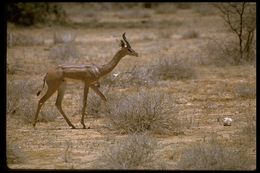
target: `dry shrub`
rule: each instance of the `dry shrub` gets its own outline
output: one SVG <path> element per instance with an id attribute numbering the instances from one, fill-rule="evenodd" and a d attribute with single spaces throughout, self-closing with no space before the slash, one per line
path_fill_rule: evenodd
<path id="1" fill-rule="evenodd" d="M 187 3 L 183 2 L 185 3 L 177 3 L 175 4 L 177 9 L 184 9 L 182 10 L 187 9 L 191 9 L 192 8 L 194 4 L 190 3 Z"/>
<path id="2" fill-rule="evenodd" d="M 163 167 L 159 160 L 155 158 L 155 149 L 157 145 L 156 141 L 151 138 L 147 133 L 144 133 L 140 134 L 136 134 L 128 135 L 127 137 L 116 144 L 110 147 L 105 151 L 101 154 L 95 162 L 94 167 L 100 169 L 162 169 Z"/>
<path id="3" fill-rule="evenodd" d="M 242 149 L 238 149 L 227 146 L 213 139 L 212 140 L 204 142 L 199 142 L 195 144 L 191 144 L 191 146 L 183 151 L 181 158 L 177 165 L 178 169 L 191 170 L 245 170 L 250 169 L 249 157 L 246 152 L 246 151 Z"/>
<path id="4" fill-rule="evenodd" d="M 151 65 L 151 72 L 154 80 L 169 80 L 167 79 L 179 80 L 195 78 L 196 76 L 195 70 L 192 65 L 186 62 L 185 59 L 177 58 L 162 58 L 164 59 L 159 59 L 157 63 L 155 65 Z"/>
<path id="5" fill-rule="evenodd" d="M 64 63 L 64 62 L 73 60 L 78 59 L 82 56 L 74 44 L 70 43 L 62 43 L 64 44 L 59 44 L 54 46 L 50 51 L 49 54 L 49 58 L 54 61 L 58 63 Z"/>
<path id="6" fill-rule="evenodd" d="M 239 47 L 238 47 L 236 42 L 231 40 L 226 40 L 221 42 L 216 40 L 210 39 L 206 45 L 206 47 L 202 48 L 203 52 L 205 52 L 205 56 L 204 59 L 201 60 L 201 64 L 206 65 L 213 65 L 221 67 L 223 66 L 230 65 L 237 65 L 236 60 L 240 55 L 239 51 Z M 254 53 L 252 51 L 251 59 L 253 60 L 250 62 L 246 61 L 242 59 L 240 60 L 239 64 L 242 64 L 255 63 L 256 58 Z"/>
<path id="7" fill-rule="evenodd" d="M 197 3 L 193 4 L 193 10 L 197 13 L 203 16 L 215 15 L 217 12 L 217 10 L 216 9 L 212 3 L 208 3 L 204 2 L 205 3 Z"/>
<path id="8" fill-rule="evenodd" d="M 240 143 L 246 147 L 251 147 L 255 148 L 256 146 L 256 122 L 255 118 L 249 118 L 246 123 L 246 126 L 242 128 L 241 132 L 238 133 L 239 137 Z"/>
<path id="9" fill-rule="evenodd" d="M 44 39 L 41 37 L 34 37 L 31 35 L 30 35 L 23 33 L 17 33 L 7 32 L 7 45 L 8 47 L 19 46 L 28 46 L 43 45 L 44 43 Z"/>
<path id="10" fill-rule="evenodd" d="M 122 94 L 118 96 L 113 95 L 109 103 L 107 113 L 109 115 L 105 115 L 109 118 L 108 124 L 111 129 L 117 130 L 120 134 L 130 133 L 143 132 L 148 130 L 154 133 L 159 134 L 174 134 L 179 133 L 182 129 L 182 124 L 178 118 L 176 117 L 176 113 L 170 115 L 168 112 L 169 107 L 166 107 L 166 103 L 170 101 L 167 100 L 165 95 L 157 91 L 148 91 L 140 90 L 139 92 L 131 94 Z"/>
<path id="11" fill-rule="evenodd" d="M 112 74 L 107 75 L 102 81 L 105 85 L 116 87 L 120 87 L 125 88 L 133 86 L 147 86 L 156 84 L 157 81 L 154 80 L 152 75 L 151 72 L 150 74 L 151 70 L 149 67 L 145 66 L 136 66 L 131 69 L 132 70 L 121 72 L 116 72 Z M 117 76 L 114 75 L 116 74 Z"/>
<path id="12" fill-rule="evenodd" d="M 20 104 L 26 100 L 31 99 L 33 93 L 34 94 L 35 94 L 37 89 L 39 86 L 35 80 L 20 80 L 11 79 L 7 80 L 7 113 L 14 112 L 18 109 L 23 107 Z"/>
<path id="13" fill-rule="evenodd" d="M 165 14 L 169 13 L 167 14 L 172 13 L 176 13 L 177 11 L 176 5 L 172 3 L 159 3 L 157 7 L 154 9 L 156 13 L 161 14 Z"/>
<path id="14" fill-rule="evenodd" d="M 90 115 L 97 117 L 99 116 L 106 111 L 105 104 L 106 104 L 96 93 L 92 92 L 90 92 L 88 96 L 87 102 L 87 106 L 86 110 L 89 116 Z M 104 88 L 99 88 L 99 90 L 103 93 L 106 98 L 107 98 L 108 93 L 109 91 L 109 87 L 102 87 Z"/>
<path id="15" fill-rule="evenodd" d="M 235 94 L 237 97 L 244 98 L 252 98 L 252 99 L 256 98 L 256 88 L 255 86 L 251 86 L 247 84 L 249 83 L 246 83 L 238 85 L 235 89 Z"/>
<path id="16" fill-rule="evenodd" d="M 151 18 L 153 15 L 153 11 L 145 9 L 139 10 L 141 9 L 135 8 L 136 9 L 132 8 L 134 9 L 130 9 L 122 10 L 117 12 L 116 15 L 118 18 L 127 19 L 131 18 L 129 17 L 134 18 Z"/>
<path id="17" fill-rule="evenodd" d="M 117 86 L 125 87 L 134 85 L 137 86 L 147 86 L 156 85 L 159 80 L 172 80 L 170 79 L 177 80 L 183 80 L 187 79 L 196 78 L 196 74 L 194 69 L 190 63 L 186 61 L 179 58 L 173 59 L 167 58 L 163 58 L 165 59 L 158 59 L 157 63 L 146 65 L 141 66 L 143 65 L 136 66 L 132 69 L 129 71 L 120 73 L 117 77 L 118 78 L 113 78 Z"/>
<path id="18" fill-rule="evenodd" d="M 65 43 L 70 43 L 74 42 L 76 38 L 76 34 L 74 33 L 68 32 L 64 32 L 60 31 L 58 32 L 54 32 L 53 40 L 54 44 Z"/>
<path id="19" fill-rule="evenodd" d="M 6 147 L 7 164 L 15 164 L 24 163 L 26 161 L 26 157 L 27 157 L 25 153 L 23 152 L 19 146 L 11 142 L 7 142 Z"/>
<path id="20" fill-rule="evenodd" d="M 34 100 L 33 95 L 35 95 L 37 91 L 40 87 L 35 80 L 8 80 L 7 83 L 7 114 L 9 114 L 19 119 L 25 123 L 32 123 L 34 119 L 34 115 L 37 107 L 37 103 L 35 99 Z M 56 118 L 57 112 L 56 113 L 54 109 L 48 109 L 44 111 L 45 108 L 43 106 L 43 111 L 41 112 L 39 117 L 39 121 L 46 122 L 52 121 Z"/>
<path id="21" fill-rule="evenodd" d="M 199 33 L 197 31 L 193 30 L 189 30 L 187 31 L 182 34 L 182 38 L 185 39 L 191 39 L 198 38 L 199 37 Z"/>
<path id="22" fill-rule="evenodd" d="M 241 144 L 241 146 L 248 148 L 250 150 L 252 147 L 255 151 L 256 145 L 256 107 L 249 102 L 248 107 L 246 107 L 246 120 L 243 122 L 247 123 L 235 134 L 237 134 L 237 138 L 236 138 L 235 142 Z"/>

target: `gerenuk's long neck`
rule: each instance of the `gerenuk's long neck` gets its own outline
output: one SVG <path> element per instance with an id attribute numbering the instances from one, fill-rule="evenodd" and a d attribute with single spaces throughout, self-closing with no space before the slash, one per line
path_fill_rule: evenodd
<path id="1" fill-rule="evenodd" d="M 119 62 L 125 55 L 122 51 L 118 51 L 115 55 L 111 61 L 104 65 L 99 69 L 100 75 L 101 76 L 103 76 L 107 74 L 113 70 Z"/>

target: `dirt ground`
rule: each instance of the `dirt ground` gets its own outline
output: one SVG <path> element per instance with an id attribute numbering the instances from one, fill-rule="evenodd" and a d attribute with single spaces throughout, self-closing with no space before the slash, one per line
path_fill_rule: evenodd
<path id="1" fill-rule="evenodd" d="M 196 77 L 190 79 L 176 80 L 171 79 L 158 81 L 156 85 L 149 86 L 147 90 L 164 93 L 174 98 L 173 104 L 179 108 L 178 117 L 192 119 L 190 128 L 185 129 L 182 134 L 174 135 L 166 135 L 152 134 L 160 146 L 156 149 L 157 157 L 168 165 L 165 169 L 176 169 L 176 165 L 180 158 L 182 151 L 191 144 L 210 138 L 214 134 L 220 140 L 240 148 L 243 144 L 234 141 L 244 140 L 239 135 L 242 128 L 247 126 L 250 118 L 255 120 L 256 99 L 255 94 L 248 96 L 241 96 L 239 87 L 247 87 L 255 89 L 256 85 L 256 70 L 254 65 L 246 64 L 236 66 L 232 65 L 219 66 L 203 63 L 206 59 L 217 52 L 206 52 L 210 40 L 228 40 L 232 35 L 225 26 L 222 19 L 214 12 L 208 11 L 203 8 L 176 8 L 171 12 L 156 11 L 152 9 L 138 10 L 101 11 L 98 15 L 84 11 L 84 7 L 74 6 L 67 9 L 70 18 L 76 25 L 74 26 L 17 27 L 12 24 L 8 25 L 8 32 L 28 35 L 43 41 L 38 45 L 23 45 L 11 46 L 7 48 L 7 58 L 8 68 L 7 79 L 11 86 L 18 80 L 26 82 L 30 81 L 35 85 L 33 91 L 24 89 L 25 94 L 29 98 L 25 104 L 32 105 L 31 115 L 35 112 L 38 100 L 36 93 L 42 86 L 43 77 L 48 68 L 55 66 L 62 61 L 54 61 L 49 58 L 50 50 L 54 47 L 53 38 L 54 32 L 68 32 L 76 35 L 74 45 L 80 53 L 80 57 L 76 59 L 66 59 L 64 63 L 83 64 L 93 63 L 100 64 L 108 62 L 119 48 L 119 41 L 124 31 L 134 50 L 139 53 L 139 57 L 133 57 L 127 56 L 121 60 L 112 73 L 128 71 L 137 66 L 147 66 L 156 62 L 162 57 L 177 58 L 182 58 L 196 71 Z M 30 123 L 26 123 L 20 118 L 25 116 L 18 107 L 15 112 L 8 112 L 6 116 L 7 121 L 6 132 L 7 145 L 11 148 L 12 153 L 7 151 L 7 157 L 14 156 L 17 160 L 8 162 L 8 167 L 14 169 L 93 169 L 95 161 L 102 152 L 110 146 L 126 136 L 115 133 L 106 128 L 107 119 L 105 115 L 96 116 L 88 115 L 84 118 L 86 125 L 90 129 L 82 129 L 80 122 L 81 95 L 83 94 L 83 86 L 80 82 L 70 81 L 63 102 L 63 109 L 77 129 L 70 129 L 61 115 L 56 112 L 57 118 L 53 121 L 39 121 L 35 130 Z M 112 86 L 113 92 L 129 94 L 137 87 L 130 84 L 124 87 Z M 55 109 L 56 93 L 44 105 L 43 113 L 47 109 Z M 248 153 L 254 162 L 256 153 L 254 141 L 250 141 Z M 221 119 L 225 117 L 230 117 L 234 120 L 231 126 L 223 126 Z M 107 85 L 101 80 L 101 90 Z M 247 168 L 255 169 L 257 165 L 253 164 Z M 90 94 L 96 95 L 90 89 Z M 189 36 L 193 32 L 196 36 Z M 21 100 L 18 94 L 17 101 Z"/>

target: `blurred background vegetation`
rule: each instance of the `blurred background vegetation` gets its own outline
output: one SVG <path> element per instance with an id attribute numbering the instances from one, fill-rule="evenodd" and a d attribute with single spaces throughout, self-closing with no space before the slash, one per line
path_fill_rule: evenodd
<path id="1" fill-rule="evenodd" d="M 231 31 L 230 34 L 237 40 L 233 43 L 230 42 L 229 49 L 223 51 L 231 57 L 232 64 L 240 64 L 246 62 L 255 62 L 255 40 L 254 42 L 256 23 L 256 8 L 255 3 L 244 2 L 242 3 L 153 3 L 149 2 L 135 3 L 57 3 L 42 3 L 9 3 L 7 6 L 7 19 L 9 23 L 22 26 L 33 26 L 60 25 L 64 27 L 70 27 L 75 28 L 79 27 L 94 28 L 116 28 L 124 26 L 126 28 L 146 28 L 165 29 L 167 27 L 183 25 L 181 21 L 170 20 L 165 17 L 161 20 L 157 20 L 155 16 L 160 15 L 175 14 L 180 10 L 191 10 L 202 16 L 207 16 L 214 15 L 222 18 L 224 26 Z M 184 31 L 183 36 L 185 38 L 198 37 L 198 33 L 196 32 L 185 33 Z M 169 38 L 167 33 L 162 35 L 162 37 Z"/>
<path id="2" fill-rule="evenodd" d="M 55 3 L 9 3 L 7 7 L 7 20 L 16 24 L 28 26 L 33 25 L 39 23 L 47 23 L 50 21 L 61 21 L 66 15 L 64 9 L 59 5 Z"/>

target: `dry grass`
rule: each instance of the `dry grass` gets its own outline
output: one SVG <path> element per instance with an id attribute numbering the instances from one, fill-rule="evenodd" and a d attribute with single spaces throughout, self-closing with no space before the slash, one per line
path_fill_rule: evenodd
<path id="1" fill-rule="evenodd" d="M 39 86 L 35 80 L 21 80 L 11 79 L 7 81 L 7 113 L 8 113 L 16 111 L 16 109 L 22 107 L 20 105 L 23 101 L 31 98 L 32 94 L 35 94 L 38 87 Z"/>
<path id="2" fill-rule="evenodd" d="M 7 114 L 11 115 L 17 118 L 23 122 L 24 123 L 32 123 L 34 119 L 34 115 L 36 111 L 37 106 L 37 102 L 33 98 L 38 88 L 40 88 L 38 83 L 34 80 L 16 80 L 12 79 L 14 80 L 9 80 L 7 83 Z M 41 122 L 47 122 L 54 121 L 57 115 L 57 111 L 55 111 L 55 108 L 43 107 L 43 111 L 41 111 L 40 115 L 38 120 Z"/>
<path id="3" fill-rule="evenodd" d="M 7 35 L 7 45 L 8 47 L 21 46 L 28 46 L 43 45 L 44 43 L 44 39 L 41 37 L 33 37 L 32 35 L 28 35 L 23 33 L 18 33 L 8 32 Z"/>
<path id="4" fill-rule="evenodd" d="M 233 147 L 226 146 L 222 144 L 215 140 L 210 140 L 210 141 L 193 144 L 188 149 L 184 150 L 179 162 L 178 163 L 178 169 L 191 170 L 246 170 L 250 169 L 250 164 L 249 163 L 250 159 L 245 150 L 241 149 L 237 149 Z"/>
<path id="5" fill-rule="evenodd" d="M 112 74 L 110 74 L 103 79 L 102 82 L 104 85 L 112 87 L 116 87 L 127 88 L 133 86 L 146 86 L 155 85 L 157 81 L 153 79 L 152 72 L 151 74 L 152 69 L 151 66 L 145 66 L 134 66 L 131 70 L 127 71 L 120 72 L 116 72 Z M 113 76 L 116 74 L 118 74 L 117 76 Z"/>
<path id="6" fill-rule="evenodd" d="M 148 134 L 147 133 L 144 133 L 140 134 L 135 134 L 129 135 L 125 138 L 116 144 L 106 149 L 98 158 L 95 162 L 95 168 L 100 169 L 162 169 L 163 167 L 159 160 L 158 161 L 155 157 L 155 149 L 157 145 L 156 141 Z"/>
<path id="7" fill-rule="evenodd" d="M 81 57 L 81 55 L 77 48 L 74 44 L 69 42 L 70 43 L 65 43 L 56 45 L 52 47 L 49 53 L 49 58 L 54 62 L 60 64 L 62 64 L 66 62 L 72 62 Z"/>
<path id="8" fill-rule="evenodd" d="M 159 59 L 157 63 L 156 64 L 151 66 L 152 75 L 154 80 L 182 80 L 196 78 L 196 72 L 192 65 L 186 62 L 185 59 L 178 58 L 174 57 L 174 58 L 167 57 L 165 58 Z"/>
<path id="9" fill-rule="evenodd" d="M 199 36 L 199 32 L 194 30 L 189 30 L 187 31 L 182 34 L 182 38 L 185 39 L 192 39 L 200 37 Z"/>
<path id="10" fill-rule="evenodd" d="M 88 115 L 91 115 L 95 117 L 99 117 L 102 115 L 100 114 L 106 113 L 106 104 L 96 93 L 90 92 L 88 96 L 87 104 L 87 108 L 86 109 Z M 109 96 L 109 87 L 105 86 L 104 87 L 100 87 L 99 90 L 103 93 L 105 97 Z M 81 101 L 83 99 L 82 97 Z"/>
<path id="11" fill-rule="evenodd" d="M 7 156 L 7 164 L 15 164 L 22 163 L 26 162 L 26 155 L 21 149 L 19 146 L 13 143 L 9 142 L 7 142 L 6 154 Z"/>
<path id="12" fill-rule="evenodd" d="M 248 98 L 251 99 L 249 98 L 253 99 L 256 98 L 256 88 L 255 86 L 251 86 L 247 84 L 249 83 L 243 83 L 245 84 L 241 84 L 236 87 L 234 92 L 236 93 L 234 94 L 238 97 L 246 99 Z"/>
<path id="13" fill-rule="evenodd" d="M 247 107 L 245 108 L 246 114 L 246 120 L 244 121 L 245 125 L 238 131 L 236 133 L 236 138 L 235 140 L 236 144 L 241 144 L 239 145 L 249 150 L 253 148 L 255 151 L 256 143 L 256 108 L 253 106 L 252 106 L 250 102 L 249 102 Z"/>
<path id="14" fill-rule="evenodd" d="M 158 6 L 154 9 L 156 13 L 161 14 L 172 14 L 177 12 L 177 9 L 175 4 L 169 3 L 160 3 L 162 4 L 158 4 Z"/>
<path id="15" fill-rule="evenodd" d="M 53 38 L 53 42 L 54 44 L 65 43 L 71 43 L 75 42 L 76 36 L 76 34 L 71 32 L 64 32 L 60 31 L 58 32 L 54 32 Z"/>
<path id="16" fill-rule="evenodd" d="M 236 41 L 230 38 L 226 40 L 216 39 L 209 39 L 207 45 L 206 43 L 204 48 L 202 48 L 204 53 L 205 51 L 205 56 L 202 60 L 201 64 L 208 65 L 214 65 L 220 67 L 226 66 L 229 65 L 236 65 L 235 60 L 236 58 L 240 56 L 238 46 Z M 243 60 L 244 59 L 241 60 L 239 65 L 250 64 L 255 64 L 256 57 L 254 52 L 251 52 L 252 61 L 250 62 Z"/>
<path id="17" fill-rule="evenodd" d="M 165 95 L 155 91 L 154 95 L 148 91 L 140 90 L 139 92 L 126 96 L 122 94 L 122 95 L 116 97 L 113 95 L 114 99 L 110 101 L 107 112 L 108 122 L 108 126 L 113 129 L 122 134 L 129 133 L 135 133 L 139 132 L 150 131 L 157 134 L 177 134 L 183 129 L 182 127 L 183 123 L 177 118 L 177 114 L 178 110 L 176 108 L 174 113 L 166 112 L 170 109 L 166 104 L 170 100 Z"/>

